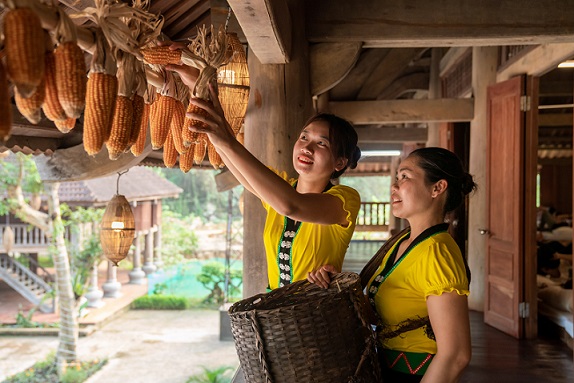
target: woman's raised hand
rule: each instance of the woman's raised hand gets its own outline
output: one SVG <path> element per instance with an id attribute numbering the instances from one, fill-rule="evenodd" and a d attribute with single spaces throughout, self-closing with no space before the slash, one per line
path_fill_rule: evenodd
<path id="1" fill-rule="evenodd" d="M 331 277 L 341 272 L 334 267 L 335 266 L 329 265 L 325 265 L 314 271 L 308 273 L 307 278 L 308 281 L 317 285 L 323 288 L 328 288 L 331 280 Z"/>
<path id="2" fill-rule="evenodd" d="M 189 129 L 201 133 L 206 133 L 215 147 L 221 147 L 234 141 L 236 141 L 234 133 L 226 119 L 222 108 L 218 98 L 216 87 L 213 83 L 209 83 L 209 88 L 211 96 L 212 104 L 205 100 L 198 98 L 194 98 L 190 99 L 190 103 L 204 110 L 208 113 L 208 116 L 198 113 L 191 112 L 186 114 L 186 117 L 203 122 L 206 124 L 201 126 L 193 125 Z"/>
<path id="3" fill-rule="evenodd" d="M 197 68 L 183 64 L 178 65 L 172 64 L 168 64 L 163 67 L 167 70 L 173 71 L 179 74 L 180 77 L 184 84 L 192 90 L 195 86 L 195 84 L 200 72 Z M 164 46 L 168 45 L 170 50 L 179 50 L 187 48 L 186 44 L 182 42 L 159 41 L 157 45 Z"/>

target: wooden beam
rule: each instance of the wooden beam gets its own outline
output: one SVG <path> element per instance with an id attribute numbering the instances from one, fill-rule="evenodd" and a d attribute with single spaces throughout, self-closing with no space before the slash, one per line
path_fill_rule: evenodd
<path id="1" fill-rule="evenodd" d="M 366 47 L 430 47 L 519 45 L 548 43 L 571 42 L 574 35 L 574 9 L 570 0 L 553 0 L 549 1 L 527 0 L 520 1 L 510 0 L 493 0 L 471 1 L 450 0 L 372 1 L 361 2 L 344 0 L 314 0 L 305 2 L 306 9 L 307 37 L 312 42 L 330 42 L 363 41 Z"/>
<path id="2" fill-rule="evenodd" d="M 148 134 L 146 145 L 142 154 L 137 157 L 133 156 L 130 152 L 122 154 L 118 159 L 113 161 L 109 159 L 108 151 L 104 145 L 101 151 L 94 156 L 89 156 L 84 149 L 83 144 L 68 148 L 55 151 L 51 157 L 43 156 L 38 156 L 34 158 L 41 180 L 45 182 L 54 182 L 75 181 L 96 178 L 119 172 L 138 164 L 152 151 L 150 139 Z"/>
<path id="3" fill-rule="evenodd" d="M 0 144 L 0 152 L 3 152 L 7 150 L 16 150 L 25 154 L 32 154 L 37 155 L 41 154 L 52 155 L 54 151 L 60 148 L 61 144 L 61 139 L 57 138 L 36 137 L 12 135 L 9 140 L 2 144 Z"/>
<path id="4" fill-rule="evenodd" d="M 562 44 L 549 44 L 541 45 L 533 49 L 518 60 L 507 66 L 497 73 L 497 82 L 505 81 L 517 75 L 526 74 L 534 76 L 540 76 L 557 67 L 559 63 L 574 56 L 574 43 L 564 43 Z"/>
<path id="5" fill-rule="evenodd" d="M 416 142 L 424 143 L 427 139 L 427 128 L 408 128 L 386 127 L 373 127 L 365 128 L 357 127 L 357 131 L 359 139 L 359 146 L 366 144 L 383 143 L 393 143 Z"/>
<path id="6" fill-rule="evenodd" d="M 360 101 L 338 102 L 329 102 L 329 109 L 333 113 L 345 118 L 357 125 L 372 124 L 406 123 L 417 122 L 452 122 L 471 121 L 474 116 L 474 99 L 469 99 L 397 100 Z"/>
<path id="7" fill-rule="evenodd" d="M 354 67 L 358 59 L 361 52 L 361 43 L 321 43 L 310 46 L 310 66 L 311 88 L 311 95 L 316 96 L 329 90 L 339 83 Z"/>
<path id="8" fill-rule="evenodd" d="M 556 113 L 552 114 L 544 113 L 538 113 L 538 126 L 542 127 L 547 126 L 545 127 L 568 126 L 572 126 L 574 121 L 572 113 L 562 113 L 564 114 Z"/>
<path id="9" fill-rule="evenodd" d="M 284 64 L 289 62 L 292 36 L 291 35 L 291 19 L 286 0 L 228 0 L 228 4 L 232 9 L 246 37 L 250 49 L 257 57 L 262 64 Z"/>

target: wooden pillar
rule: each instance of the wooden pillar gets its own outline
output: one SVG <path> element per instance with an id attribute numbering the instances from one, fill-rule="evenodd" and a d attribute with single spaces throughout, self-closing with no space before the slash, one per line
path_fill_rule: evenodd
<path id="1" fill-rule="evenodd" d="M 108 261 L 107 272 L 107 278 L 106 282 L 102 286 L 103 291 L 104 293 L 104 297 L 113 298 L 118 298 L 122 296 L 121 289 L 121 283 L 117 279 L 117 267 L 110 261 Z"/>
<path id="2" fill-rule="evenodd" d="M 132 284 L 138 284 L 138 285 L 147 283 L 145 277 L 146 275 L 141 266 L 141 232 L 136 232 L 136 236 L 134 239 L 133 262 L 133 268 L 129 275 L 129 283 Z"/>
<path id="3" fill-rule="evenodd" d="M 162 211 L 162 200 L 154 200 L 152 207 L 153 223 L 157 229 L 154 234 L 154 264 L 158 270 L 162 268 L 164 264 L 162 257 L 162 223 L 161 225 L 162 217 L 161 215 Z"/>
<path id="4" fill-rule="evenodd" d="M 474 118 L 471 122 L 470 137 L 469 170 L 478 186 L 478 190 L 472 194 L 469 200 L 468 235 L 468 263 L 472 274 L 471 281 L 469 303 L 470 310 L 484 311 L 485 283 L 486 235 L 481 235 L 479 229 L 487 228 L 486 181 L 487 126 L 488 122 L 487 109 L 487 87 L 496 82 L 496 76 L 498 60 L 498 47 L 474 47 L 472 54 L 472 86 L 475 109 Z"/>
<path id="5" fill-rule="evenodd" d="M 440 62 L 442 58 L 442 48 L 432 48 L 431 55 L 430 78 L 428 99 L 438 99 L 442 97 L 440 77 L 439 75 L 440 69 Z M 428 133 L 426 145 L 428 147 L 434 147 L 439 146 L 440 140 L 440 123 L 436 122 L 428 122 Z"/>
<path id="6" fill-rule="evenodd" d="M 145 232 L 144 258 L 144 264 L 142 268 L 146 275 L 146 276 L 155 272 L 157 268 L 153 263 L 154 230 L 152 229 Z"/>
<path id="7" fill-rule="evenodd" d="M 287 171 L 291 176 L 295 176 L 292 164 L 292 148 L 304 123 L 312 114 L 312 101 L 310 93 L 308 44 L 305 35 L 303 4 L 302 0 L 288 0 L 292 23 L 292 44 L 289 64 L 270 64 L 262 65 L 252 52 L 248 52 L 248 63 L 250 74 L 250 98 L 245 123 L 245 146 L 266 165 Z M 268 283 L 266 260 L 262 237 L 265 219 L 265 212 L 259 200 L 250 193 L 246 192 L 244 204 L 244 234 L 243 295 L 247 297 L 264 291 Z"/>

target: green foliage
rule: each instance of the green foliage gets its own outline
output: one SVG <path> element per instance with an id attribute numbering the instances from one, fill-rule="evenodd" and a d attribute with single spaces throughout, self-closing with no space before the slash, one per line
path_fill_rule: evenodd
<path id="1" fill-rule="evenodd" d="M 187 310 L 190 306 L 189 302 L 187 298 L 169 295 L 149 295 L 147 296 L 143 296 L 134 300 L 131 307 L 134 309 L 167 310 Z"/>
<path id="2" fill-rule="evenodd" d="M 12 154 L 7 158 L 0 160 L 0 194 L 5 194 L 8 188 L 20 185 L 24 193 L 40 193 L 44 188 L 32 156 L 19 153 L 17 154 Z M 16 202 L 8 198 L 3 198 L 0 202 L 0 215 L 5 215 L 16 206 Z"/>
<path id="3" fill-rule="evenodd" d="M 232 377 L 230 373 L 235 368 L 228 366 L 223 366 L 213 370 L 203 367 L 203 373 L 194 375 L 189 378 L 186 383 L 227 383 L 231 382 Z"/>
<path id="4" fill-rule="evenodd" d="M 380 176 L 358 177 L 354 176 L 352 177 L 341 177 L 341 184 L 349 186 L 355 189 L 359 192 L 362 202 L 390 202 L 390 188 L 393 177 L 389 176 Z"/>
<path id="5" fill-rule="evenodd" d="M 212 292 L 204 299 L 204 303 L 213 303 L 222 304 L 225 299 L 224 293 L 225 273 L 225 266 L 218 262 L 210 262 L 202 266 L 201 272 L 197 277 L 198 281 L 207 289 Z M 243 275 L 241 270 L 231 269 L 229 277 L 229 295 L 233 295 L 238 294 L 242 281 Z"/>
<path id="6" fill-rule="evenodd" d="M 154 286 L 153 295 L 163 295 L 164 293 L 167 289 L 167 284 L 165 283 L 156 283 Z"/>
<path id="7" fill-rule="evenodd" d="M 94 266 L 101 258 L 103 254 L 99 237 L 93 234 L 85 240 L 81 251 L 71 251 L 70 253 L 72 281 L 72 286 L 76 299 L 77 299 L 84 295 L 87 289 L 90 275 Z"/>
<path id="8" fill-rule="evenodd" d="M 193 217 L 183 217 L 176 213 L 165 209 L 162 213 L 162 259 L 167 267 L 169 266 L 181 263 L 186 259 L 192 258 L 198 247 L 198 238 L 192 230 Z"/>
<path id="9" fill-rule="evenodd" d="M 82 362 L 78 362 L 72 365 L 68 366 L 66 370 L 61 377 L 59 377 L 54 353 L 52 353 L 44 360 L 36 363 L 31 367 L 19 373 L 9 377 L 1 383 L 80 383 L 84 382 L 107 363 L 107 359 Z"/>
<path id="10" fill-rule="evenodd" d="M 190 216 L 199 217 L 205 222 L 212 222 L 214 223 L 225 222 L 227 218 L 228 200 L 228 193 L 222 193 L 218 192 L 215 184 L 214 177 L 219 172 L 214 170 L 204 170 L 192 169 L 187 174 L 182 172 L 178 169 L 154 168 L 156 172 L 183 189 L 183 191 L 178 199 L 170 199 L 164 200 L 163 204 L 172 211 L 176 211 L 185 217 Z M 240 211 L 236 211 L 233 216 L 238 216 Z M 240 192 L 235 191 L 236 196 L 240 196 Z M 235 210 L 238 203 L 234 202 Z"/>

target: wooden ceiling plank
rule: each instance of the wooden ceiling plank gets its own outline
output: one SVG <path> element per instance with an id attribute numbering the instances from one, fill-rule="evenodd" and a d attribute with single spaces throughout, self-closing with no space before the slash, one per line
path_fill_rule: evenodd
<path id="1" fill-rule="evenodd" d="M 421 72 L 415 72 L 404 76 L 397 79 L 392 83 L 381 93 L 379 95 L 376 99 L 383 100 L 387 100 L 394 99 L 398 97 L 402 94 L 408 91 L 417 90 L 428 90 L 429 84 L 429 73 Z"/>
<path id="2" fill-rule="evenodd" d="M 284 64 L 289 62 L 290 51 L 291 47 L 291 20 L 289 11 L 286 0 L 227 0 L 232 9 L 245 35 L 251 51 L 252 51 L 262 64 Z"/>
<path id="3" fill-rule="evenodd" d="M 360 90 L 363 83 L 369 78 L 371 74 L 378 66 L 389 52 L 387 49 L 363 49 L 355 66 L 339 84 L 330 90 L 330 100 L 347 100 L 354 99 Z"/>
<path id="4" fill-rule="evenodd" d="M 401 49 L 395 49 L 391 50 L 365 83 L 357 96 L 357 100 L 372 100 L 377 99 L 380 94 L 402 73 L 407 65 L 420 53 L 421 49 L 415 48 L 405 48 Z"/>
<path id="5" fill-rule="evenodd" d="M 318 44 L 313 44 L 310 48 L 310 67 L 311 95 L 314 96 L 324 93 L 335 86 L 353 69 L 359 57 L 361 50 L 361 43 L 322 43 Z"/>
<path id="6" fill-rule="evenodd" d="M 363 41 L 366 47 L 434 47 L 516 45 L 567 42 L 572 41 L 574 34 L 574 9 L 570 0 L 553 0 L 549 1 L 527 0 L 522 1 L 508 0 L 493 0 L 473 1 L 443 0 L 429 1 L 425 0 L 352 2 L 347 0 L 314 0 L 305 2 L 308 39 L 312 42 Z"/>
<path id="7" fill-rule="evenodd" d="M 368 124 L 378 124 L 424 122 L 452 122 L 471 121 L 474 117 L 474 99 L 450 99 L 390 100 L 331 102 L 329 104 L 329 111 L 346 119 L 357 125 Z"/>
<path id="8" fill-rule="evenodd" d="M 200 26 L 205 23 L 199 23 L 198 20 L 201 20 L 210 14 L 209 2 L 202 2 L 191 8 L 188 12 L 181 12 L 175 13 L 171 15 L 171 19 L 166 21 L 162 30 L 164 33 L 175 41 L 190 38 L 197 35 L 197 26 Z M 206 27 L 210 27 L 210 23 L 206 23 Z"/>

